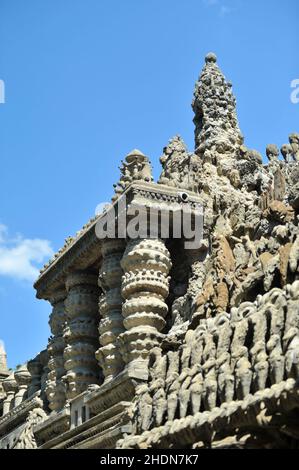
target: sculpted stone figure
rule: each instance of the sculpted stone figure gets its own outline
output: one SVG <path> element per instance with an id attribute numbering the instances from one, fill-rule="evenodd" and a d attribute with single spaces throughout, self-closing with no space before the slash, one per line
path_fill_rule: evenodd
<path id="1" fill-rule="evenodd" d="M 202 369 L 204 377 L 204 385 L 203 398 L 205 409 L 210 410 L 216 406 L 217 392 L 216 365 L 216 347 L 215 343 L 213 339 L 213 328 L 211 327 L 211 331 L 207 330 L 204 336 L 204 340 L 205 346 L 203 352 L 203 362 Z"/>
<path id="2" fill-rule="evenodd" d="M 218 394 L 220 402 L 229 402 L 233 400 L 234 394 L 234 378 L 232 374 L 231 365 L 230 345 L 232 334 L 232 328 L 229 316 L 225 314 L 216 319 L 216 334 L 218 338 L 217 351 L 216 358 L 217 356 L 216 366 L 217 372 Z"/>

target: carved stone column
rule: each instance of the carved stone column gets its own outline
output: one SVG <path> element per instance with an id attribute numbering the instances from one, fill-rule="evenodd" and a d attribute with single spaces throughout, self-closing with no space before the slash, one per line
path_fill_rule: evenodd
<path id="1" fill-rule="evenodd" d="M 67 398 L 72 399 L 87 389 L 88 385 L 93 384 L 99 384 L 100 380 L 100 371 L 95 356 L 95 352 L 98 347 L 98 303 L 99 289 L 97 283 L 97 276 L 91 273 L 78 271 L 71 274 L 67 277 L 66 286 L 68 293 L 65 303 L 67 319 L 68 323 L 64 331 L 64 338 L 67 345 L 64 351 L 64 366 L 66 371 L 67 391 Z"/>
<path id="2" fill-rule="evenodd" d="M 55 292 L 55 294 L 50 298 L 53 309 L 49 321 L 50 328 L 53 335 L 49 340 L 48 347 L 49 361 L 48 363 L 49 371 L 46 384 L 46 393 L 49 403 L 49 408 L 54 411 L 58 411 L 61 410 L 65 403 L 66 397 L 66 386 L 62 378 L 65 373 L 63 352 L 64 354 L 65 342 L 63 336 L 63 331 L 66 319 L 64 301 L 66 297 L 66 291 L 62 289 Z"/>
<path id="3" fill-rule="evenodd" d="M 103 371 L 105 379 L 105 383 L 112 379 L 123 369 L 124 365 L 119 349 L 116 343 L 118 336 L 125 331 L 123 324 L 121 288 L 122 271 L 120 263 L 122 258 L 125 246 L 124 240 L 118 239 L 109 239 L 103 242 L 102 251 L 103 261 L 99 277 L 99 284 L 104 292 L 100 297 L 99 308 L 101 319 L 99 327 L 100 341 L 101 346 L 97 352 L 96 356 Z"/>
<path id="4" fill-rule="evenodd" d="M 28 370 L 26 365 L 24 365 L 20 367 L 15 371 L 14 376 L 18 386 L 18 390 L 16 394 L 15 395 L 15 400 L 14 405 L 15 407 L 19 405 L 23 400 L 27 398 L 27 392 L 28 384 L 29 386 L 31 380 L 31 376 Z"/>
<path id="5" fill-rule="evenodd" d="M 45 390 L 46 390 L 46 385 L 48 377 L 48 373 L 50 372 L 48 365 L 49 359 L 49 355 L 47 349 L 43 350 L 39 353 L 39 359 L 42 367 L 41 376 L 40 383 L 41 381 L 41 399 L 45 402 L 43 403 L 47 404 L 47 398 Z"/>
<path id="6" fill-rule="evenodd" d="M 14 405 L 14 399 L 15 393 L 17 390 L 17 383 L 14 377 L 14 376 L 13 372 L 10 376 L 3 380 L 2 384 L 3 388 L 6 393 L 6 398 L 4 399 L 3 406 L 3 416 L 9 412 L 12 408 Z"/>
<path id="7" fill-rule="evenodd" d="M 122 281 L 122 295 L 125 300 L 122 310 L 124 318 L 124 325 L 127 331 L 121 334 L 119 340 L 121 344 L 122 351 L 127 370 L 135 376 L 146 380 L 148 375 L 148 355 L 151 350 L 160 343 L 163 336 L 160 334 L 166 323 L 164 319 L 168 310 L 165 300 L 169 291 L 169 273 L 171 266 L 170 254 L 162 240 L 158 239 L 138 239 L 129 241 L 121 263 L 124 273 Z"/>
<path id="8" fill-rule="evenodd" d="M 29 385 L 28 388 L 28 397 L 32 396 L 35 393 L 40 390 L 41 386 L 42 365 L 39 359 L 39 355 L 37 355 L 37 357 L 27 362 L 27 368 L 31 376 L 31 380 Z"/>

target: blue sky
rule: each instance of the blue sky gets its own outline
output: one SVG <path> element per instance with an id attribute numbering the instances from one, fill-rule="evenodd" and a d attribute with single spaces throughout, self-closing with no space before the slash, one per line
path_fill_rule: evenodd
<path id="1" fill-rule="evenodd" d="M 245 144 L 264 153 L 267 143 L 275 143 L 280 146 L 287 141 L 289 133 L 299 131 L 299 105 L 291 102 L 291 81 L 299 77 L 299 0 L 139 0 L 21 0 L 0 0 L 0 78 L 5 84 L 5 104 L 0 104 L 0 337 L 5 343 L 10 368 L 27 360 L 46 346 L 49 334 L 48 321 L 50 306 L 46 302 L 36 300 L 32 284 L 38 269 L 55 250 L 59 249 L 68 235 L 72 235 L 93 215 L 97 204 L 110 198 L 119 174 L 118 163 L 132 148 L 139 148 L 151 158 L 156 178 L 160 170 L 158 160 L 163 148 L 172 136 L 179 133 L 192 151 L 193 147 L 193 129 L 191 104 L 194 84 L 201 70 L 207 52 L 214 51 L 225 76 L 232 81 L 237 101 L 240 126 L 245 136 Z"/>

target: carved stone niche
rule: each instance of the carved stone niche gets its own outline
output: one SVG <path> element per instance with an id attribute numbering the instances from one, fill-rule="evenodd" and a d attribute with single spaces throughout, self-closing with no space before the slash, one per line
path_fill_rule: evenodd
<path id="1" fill-rule="evenodd" d="M 66 346 L 64 352 L 64 366 L 66 371 L 67 393 L 67 398 L 70 399 L 74 398 L 79 394 L 85 391 L 90 384 L 99 384 L 101 380 L 101 372 L 95 357 L 95 352 L 98 347 L 98 304 L 99 290 L 97 282 L 97 277 L 94 273 L 77 271 L 68 276 L 66 282 L 66 286 L 68 294 L 65 302 L 67 321 L 67 325 L 64 331 L 64 338 L 66 342 Z"/>

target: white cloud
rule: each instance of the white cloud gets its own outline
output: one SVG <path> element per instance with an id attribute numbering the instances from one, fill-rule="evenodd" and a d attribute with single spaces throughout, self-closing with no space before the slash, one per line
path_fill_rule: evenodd
<path id="1" fill-rule="evenodd" d="M 232 10 L 233 9 L 226 4 L 224 4 L 222 0 L 202 0 L 204 5 L 208 7 L 215 7 L 215 8 L 220 15 L 223 16 L 231 12 Z"/>
<path id="2" fill-rule="evenodd" d="M 45 259 L 50 257 L 54 254 L 49 241 L 36 238 L 37 239 L 25 239 L 19 234 L 13 238 L 9 238 L 8 233 L 8 228 L 4 225 L 0 223 L 0 275 L 11 277 L 15 279 L 33 282 L 39 275 L 39 267 Z"/>

